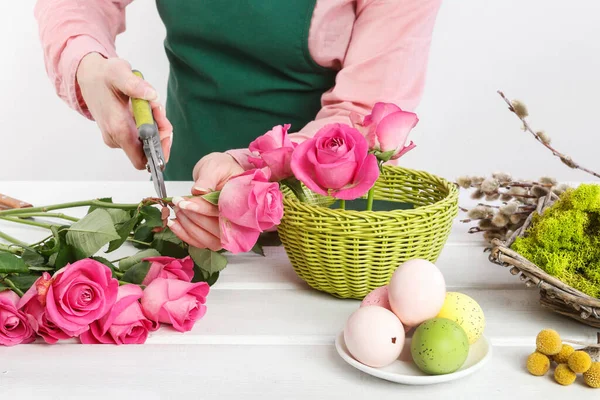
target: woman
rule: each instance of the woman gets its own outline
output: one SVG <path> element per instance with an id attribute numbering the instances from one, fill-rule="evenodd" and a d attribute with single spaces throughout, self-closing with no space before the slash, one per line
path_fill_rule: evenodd
<path id="1" fill-rule="evenodd" d="M 122 148 L 136 168 L 144 169 L 145 161 L 129 107 L 129 96 L 150 100 L 168 164 L 165 173 L 166 180 L 195 180 L 192 193 L 196 195 L 219 189 L 231 177 L 249 167 L 244 149 L 251 141 L 276 125 L 291 123 L 293 141 L 301 141 L 315 134 L 321 126 L 334 122 L 350 123 L 350 112 L 365 114 L 379 101 L 394 103 L 406 110 L 413 110 L 419 103 L 423 89 L 432 31 L 441 0 L 304 0 L 284 1 L 252 0 L 157 0 L 158 11 L 167 29 L 165 48 L 170 64 L 166 113 L 158 101 L 157 94 L 149 84 L 132 74 L 130 64 L 117 57 L 114 38 L 125 29 L 125 7 L 133 0 L 38 0 L 35 12 L 39 24 L 47 71 L 60 97 L 81 114 L 96 121 L 107 145 L 114 148 Z M 217 208 L 199 198 L 189 199 L 176 198 L 176 218 L 169 225 L 180 238 L 197 247 L 220 248 Z"/>

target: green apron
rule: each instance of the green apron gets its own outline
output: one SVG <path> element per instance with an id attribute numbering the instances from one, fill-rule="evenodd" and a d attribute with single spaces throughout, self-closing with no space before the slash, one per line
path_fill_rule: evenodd
<path id="1" fill-rule="evenodd" d="M 174 127 L 174 138 L 170 160 L 165 171 L 166 180 L 191 180 L 193 167 L 200 158 L 209 153 L 249 147 L 250 142 L 276 125 L 290 123 L 293 131 L 297 131 L 314 118 L 321 107 L 320 96 L 334 85 L 336 71 L 318 66 L 310 56 L 308 46 L 308 33 L 316 0 L 157 0 L 158 11 L 166 27 L 165 49 L 170 63 L 167 104 L 167 115 Z"/>

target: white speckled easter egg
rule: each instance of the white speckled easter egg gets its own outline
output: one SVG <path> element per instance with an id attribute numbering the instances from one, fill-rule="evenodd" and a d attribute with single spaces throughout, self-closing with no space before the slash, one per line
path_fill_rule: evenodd
<path id="1" fill-rule="evenodd" d="M 388 286 L 390 306 L 392 310 L 405 326 L 416 326 L 423 322 L 436 316 L 443 306 L 446 293 L 445 280 L 439 269 L 431 262 L 421 259 L 412 259 L 399 266 L 393 274 Z"/>
<path id="2" fill-rule="evenodd" d="M 369 306 L 373 305 L 374 306 L 379 306 L 387 309 L 391 311 L 388 295 L 388 286 L 387 285 L 380 287 L 373 290 L 365 297 L 361 303 L 360 307 Z"/>
<path id="3" fill-rule="evenodd" d="M 386 366 L 397 360 L 403 348 L 405 340 L 404 327 L 398 318 L 390 311 L 382 307 L 376 306 L 365 306 L 358 309 L 349 317 L 344 328 L 344 340 L 347 348 L 351 355 L 358 361 L 364 364 L 376 368 Z"/>
<path id="4" fill-rule="evenodd" d="M 474 343 L 482 336 L 485 326 L 485 317 L 482 309 L 476 301 L 470 297 L 462 293 L 456 292 L 447 292 L 443 307 L 436 317 L 449 319 L 454 321 L 460 325 L 465 331 L 468 337 L 469 345 Z"/>

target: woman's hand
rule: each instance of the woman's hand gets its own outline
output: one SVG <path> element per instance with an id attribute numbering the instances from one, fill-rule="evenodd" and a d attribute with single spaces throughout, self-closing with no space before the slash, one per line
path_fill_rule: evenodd
<path id="1" fill-rule="evenodd" d="M 180 239 L 195 247 L 202 248 L 207 248 L 215 251 L 221 248 L 218 212 L 218 207 L 199 197 L 188 198 L 174 197 L 173 201 L 175 208 L 176 220 L 169 220 L 169 227 Z M 195 181 L 192 191 L 192 195 L 200 195 L 215 191 L 221 190 L 225 183 L 232 177 L 241 174 L 244 170 L 231 155 L 223 153 L 211 153 L 201 159 L 194 168 L 193 176 Z"/>
<path id="2" fill-rule="evenodd" d="M 149 83 L 133 74 L 130 64 L 125 60 L 117 58 L 106 59 L 98 53 L 90 53 L 81 60 L 77 72 L 77 79 L 83 99 L 101 131 L 105 144 L 112 148 L 122 148 L 136 169 L 144 169 L 147 161 L 138 134 L 129 101 L 130 97 L 140 98 L 150 101 L 159 132 L 165 158 L 168 162 L 173 136 L 173 128 L 167 118 L 163 107 L 157 102 L 158 97 L 156 92 Z"/>

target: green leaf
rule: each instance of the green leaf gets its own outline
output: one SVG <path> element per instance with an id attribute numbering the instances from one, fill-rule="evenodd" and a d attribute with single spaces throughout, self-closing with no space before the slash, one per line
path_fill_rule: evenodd
<path id="1" fill-rule="evenodd" d="M 127 239 L 138 221 L 138 217 L 134 217 L 125 222 L 122 223 L 116 226 L 116 231 L 120 238 L 115 240 L 111 241 L 108 248 L 107 253 L 109 253 L 119 248 Z"/>
<path id="2" fill-rule="evenodd" d="M 151 228 L 162 227 L 163 225 L 162 217 L 161 212 L 158 208 L 151 206 L 143 206 L 140 211 L 141 215 L 145 218 L 145 225 Z"/>
<path id="3" fill-rule="evenodd" d="M 73 247 L 67 244 L 63 244 L 60 248 L 54 261 L 53 265 L 55 269 L 59 269 L 65 266 L 70 263 L 72 263 L 78 260 L 77 252 Z M 50 264 L 50 259 L 48 264 Z M 86 257 L 81 257 L 84 258 Z"/>
<path id="4" fill-rule="evenodd" d="M 134 233 L 134 238 L 135 240 L 147 243 L 151 243 L 153 239 L 154 234 L 150 226 L 144 224 L 139 226 L 136 229 Z M 133 247 L 144 249 L 149 247 L 139 243 L 133 242 Z"/>
<path id="5" fill-rule="evenodd" d="M 159 251 L 162 255 L 167 256 L 178 258 L 183 258 L 189 255 L 186 248 L 186 244 L 181 240 L 169 229 L 165 228 L 164 230 L 154 235 L 154 239 L 152 243 L 152 247 Z"/>
<path id="6" fill-rule="evenodd" d="M 201 197 L 214 205 L 218 205 L 218 200 L 220 195 L 220 191 L 214 191 L 201 196 Z"/>
<path id="7" fill-rule="evenodd" d="M 25 248 L 23 253 L 21 257 L 26 264 L 30 267 L 39 267 L 44 265 L 46 261 L 45 262 L 45 258 L 33 249 L 29 248 Z"/>
<path id="8" fill-rule="evenodd" d="M 174 243 L 178 245 L 184 244 L 182 243 L 184 242 L 180 239 L 167 227 L 163 231 L 159 232 L 154 235 L 154 239 L 157 240 L 165 241 Z"/>
<path id="9" fill-rule="evenodd" d="M 105 209 L 110 215 L 114 225 L 120 224 L 127 221 L 132 218 L 129 212 L 130 211 L 127 211 L 119 209 Z"/>
<path id="10" fill-rule="evenodd" d="M 212 251 L 208 249 L 201 249 L 190 246 L 189 249 L 189 254 L 194 261 L 199 267 L 201 270 L 205 271 L 210 275 L 223 270 L 227 265 L 227 258 L 217 252 Z"/>
<path id="11" fill-rule="evenodd" d="M 119 269 L 122 271 L 126 271 L 130 268 L 139 263 L 146 258 L 162 256 L 157 250 L 151 248 L 139 252 L 132 256 L 128 257 L 124 259 L 119 262 Z"/>
<path id="12" fill-rule="evenodd" d="M 0 253 L 0 273 L 6 274 L 11 273 L 27 273 L 28 271 L 27 267 L 24 261 L 20 258 L 10 253 Z"/>
<path id="13" fill-rule="evenodd" d="M 10 277 L 10 280 L 14 283 L 16 287 L 24 292 L 28 290 L 41 275 L 39 274 L 34 274 L 28 273 L 30 274 L 21 274 Z"/>
<path id="14" fill-rule="evenodd" d="M 261 245 L 258 243 L 256 243 L 251 250 L 253 252 L 262 256 L 265 256 L 264 249 L 263 251 L 262 245 Z"/>
<path id="15" fill-rule="evenodd" d="M 48 260 L 48 265 L 55 267 L 57 258 L 58 257 L 58 253 L 55 253 L 51 254 Z"/>
<path id="16" fill-rule="evenodd" d="M 111 241 L 120 238 L 115 229 L 110 215 L 106 210 L 96 209 L 77 222 L 70 226 L 66 235 L 66 242 L 73 247 L 80 258 L 85 258 L 93 255 L 105 245 Z"/>
<path id="17" fill-rule="evenodd" d="M 282 244 L 277 231 L 272 231 L 274 232 L 264 232 L 260 234 L 256 244 L 258 244 L 263 247 L 274 246 L 281 246 Z"/>
<path id="18" fill-rule="evenodd" d="M 4 291 L 9 289 L 10 288 L 1 284 L 0 285 L 0 292 Z"/>
<path id="19" fill-rule="evenodd" d="M 195 264 L 194 267 L 194 276 L 191 282 L 193 283 L 202 282 L 206 282 L 211 286 L 215 283 L 216 283 L 219 277 L 220 273 L 221 272 L 218 272 L 211 274 L 199 268 L 199 266 Z"/>
<path id="20" fill-rule="evenodd" d="M 113 203 L 112 198 L 108 197 L 110 198 L 101 198 L 97 199 L 98 201 L 108 203 Z M 93 205 L 95 206 L 90 206 L 90 207 L 87 214 L 89 214 L 93 212 L 95 210 L 100 208 L 102 207 L 97 206 Z"/>
<path id="21" fill-rule="evenodd" d="M 91 258 L 105 265 L 111 269 L 111 271 L 113 271 L 118 270 L 115 265 L 105 258 L 101 257 L 93 257 Z"/>
<path id="22" fill-rule="evenodd" d="M 177 258 L 183 258 L 189 255 L 188 250 L 181 245 L 178 245 L 170 241 L 154 240 L 152 243 L 152 248 L 156 249 L 161 255 L 166 256 Z"/>
<path id="23" fill-rule="evenodd" d="M 147 261 L 143 261 L 134 265 L 126 271 L 121 280 L 124 281 L 140 285 L 148 273 L 151 263 Z"/>

